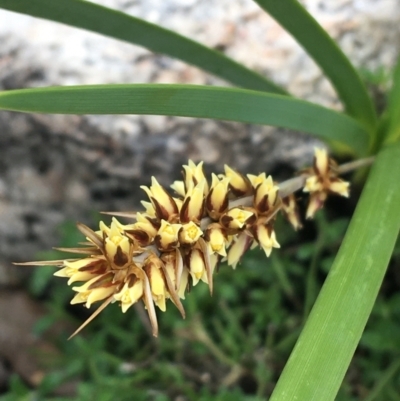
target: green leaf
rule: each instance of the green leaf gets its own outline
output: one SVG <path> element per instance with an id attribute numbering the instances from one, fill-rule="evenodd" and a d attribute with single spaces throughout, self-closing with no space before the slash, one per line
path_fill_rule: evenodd
<path id="1" fill-rule="evenodd" d="M 310 133 L 325 140 L 341 142 L 349 146 L 355 153 L 362 154 L 368 150 L 368 134 L 357 121 L 341 113 L 307 102 L 284 96 L 249 90 L 206 86 L 154 84 L 130 84 L 128 85 L 102 85 L 57 87 L 4 91 L 0 93 L 0 109 L 28 112 L 72 114 L 140 114 L 169 115 L 227 120 L 248 123 L 279 126 Z"/>
<path id="2" fill-rule="evenodd" d="M 393 80 L 393 86 L 389 96 L 389 102 L 386 116 L 387 120 L 387 128 L 386 142 L 392 142 L 400 140 L 400 57 L 399 57 L 394 71 Z"/>
<path id="3" fill-rule="evenodd" d="M 287 92 L 262 76 L 229 58 L 221 53 L 169 30 L 115 10 L 104 7 L 87 1 L 77 0 L 0 0 L 0 8 L 54 21 L 95 32 L 144 47 L 156 53 L 162 53 L 196 66 L 204 70 L 222 78 L 238 86 L 281 94 L 287 94 Z"/>
<path id="4" fill-rule="evenodd" d="M 349 60 L 327 33 L 309 13 L 304 8 L 297 0 L 254 0 L 293 36 L 296 41 L 301 45 L 321 68 L 336 89 L 345 106 L 348 113 L 356 118 L 361 122 L 373 133 L 376 125 L 376 115 L 372 101 L 359 75 L 352 65 Z"/>
<path id="5" fill-rule="evenodd" d="M 378 155 L 367 181 L 358 205 L 333 266 L 314 306 L 298 341 L 269 401 L 285 401 L 289 400 L 304 401 L 333 401 L 337 393 L 370 314 L 381 284 L 400 229 L 400 189 L 398 183 L 400 172 L 400 143 L 382 149 Z"/>

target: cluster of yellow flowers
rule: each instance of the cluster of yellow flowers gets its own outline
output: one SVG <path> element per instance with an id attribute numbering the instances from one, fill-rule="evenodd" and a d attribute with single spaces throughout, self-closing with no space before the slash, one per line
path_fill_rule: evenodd
<path id="1" fill-rule="evenodd" d="M 210 183 L 204 175 L 202 162 L 197 165 L 189 160 L 188 165 L 183 166 L 183 180 L 174 182 L 171 186 L 176 195 L 172 195 L 153 177 L 150 187 L 142 186 L 149 199 L 142 202 L 145 211 L 131 214 L 135 219 L 135 223 L 124 225 L 113 217 L 110 227 L 101 222 L 98 232 L 78 223 L 78 229 L 88 238 L 81 248 L 69 248 L 63 250 L 86 255 L 82 258 L 41 262 L 27 262 L 36 265 L 56 265 L 61 268 L 54 275 L 68 278 L 68 284 L 81 283 L 71 288 L 77 293 L 70 303 L 83 303 L 89 308 L 95 301 L 104 301 L 89 321 L 110 303 L 118 301 L 123 312 L 142 299 L 148 312 L 154 335 L 158 334 L 158 327 L 155 306 L 165 312 L 167 300 L 171 300 L 184 317 L 185 313 L 181 302 L 187 290 L 201 281 L 208 285 L 212 294 L 213 274 L 216 266 L 221 260 L 235 268 L 245 251 L 259 245 L 268 257 L 273 248 L 280 248 L 274 229 L 274 223 L 277 213 L 281 210 L 296 230 L 301 226 L 294 192 L 302 187 L 311 195 L 306 217 L 310 219 L 323 204 L 330 192 L 348 197 L 349 184 L 338 178 L 337 164 L 328 157 L 326 150 L 316 149 L 313 167 L 303 171 L 297 179 L 295 187 L 281 191 L 280 185 L 274 183 L 272 177 L 265 174 L 244 176 L 226 165 L 224 174 L 212 175 Z"/>

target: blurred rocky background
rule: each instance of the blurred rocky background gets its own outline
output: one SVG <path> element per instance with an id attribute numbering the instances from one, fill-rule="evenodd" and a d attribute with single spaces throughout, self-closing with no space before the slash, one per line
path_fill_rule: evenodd
<path id="1" fill-rule="evenodd" d="M 157 176 L 161 183 L 168 185 L 180 176 L 181 166 L 188 158 L 205 161 L 207 171 L 221 171 L 224 162 L 244 172 L 266 171 L 281 179 L 310 161 L 315 140 L 299 133 L 265 127 L 223 122 L 156 116 L 86 116 L 34 115 L 0 112 L 0 284 L 3 289 L 18 286 L 25 275 L 10 262 L 32 260 L 37 252 L 57 245 L 59 224 L 68 219 L 90 222 L 92 210 L 135 210 L 144 195 L 138 186 L 149 183 L 151 174 Z M 226 83 L 191 66 L 147 50 L 81 30 L 0 10 L 0 90 L 55 85 L 156 82 L 222 85 Z M 314 63 L 287 33 L 250 0 L 97 0 L 99 4 L 115 8 L 174 30 L 221 51 L 274 80 L 296 95 L 337 109 L 341 106 L 331 86 Z M 386 75 L 393 66 L 400 47 L 400 9 L 398 0 L 302 0 L 304 4 L 370 81 L 379 103 Z M 2 321 L 7 323 L 7 308 L 2 308 Z"/>

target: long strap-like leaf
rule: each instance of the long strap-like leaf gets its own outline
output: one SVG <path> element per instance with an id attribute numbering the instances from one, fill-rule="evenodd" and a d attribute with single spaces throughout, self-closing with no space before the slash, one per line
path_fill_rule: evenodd
<path id="1" fill-rule="evenodd" d="M 396 66 L 394 70 L 393 79 L 393 86 L 391 90 L 389 98 L 387 114 L 388 124 L 388 128 L 386 142 L 400 141 L 400 58 L 399 56 Z"/>
<path id="2" fill-rule="evenodd" d="M 308 53 L 322 69 L 336 89 L 345 106 L 348 113 L 355 117 L 363 123 L 373 132 L 376 125 L 376 115 L 374 107 L 365 87 L 358 74 L 348 59 L 336 44 L 317 22 L 301 5 L 297 0 L 254 0 L 266 11 L 281 24 Z"/>
<path id="3" fill-rule="evenodd" d="M 104 85 L 57 87 L 6 91 L 0 93 L 0 109 L 28 112 L 74 114 L 140 114 L 169 115 L 226 120 L 257 124 L 271 125 L 289 128 L 309 133 L 329 141 L 336 141 L 347 145 L 357 154 L 365 154 L 368 146 L 368 134 L 356 120 L 344 114 L 304 101 L 285 96 L 250 90 L 206 86 L 155 84 L 129 84 L 127 85 Z"/>
<path id="4" fill-rule="evenodd" d="M 186 62 L 218 76 L 238 86 L 251 89 L 281 94 L 288 94 L 285 90 L 253 71 L 227 57 L 221 53 L 169 30 L 135 17 L 84 0 L 0 0 L 0 8 L 54 21 L 95 32 L 131 43 L 142 46 L 154 52 L 168 55 Z"/>
<path id="5" fill-rule="evenodd" d="M 400 143 L 398 142 L 380 151 L 369 176 L 356 210 L 331 270 L 314 306 L 298 341 L 269 401 L 333 401 L 336 395 L 365 326 L 376 298 L 392 253 L 400 228 L 400 189 L 398 180 L 400 175 Z"/>

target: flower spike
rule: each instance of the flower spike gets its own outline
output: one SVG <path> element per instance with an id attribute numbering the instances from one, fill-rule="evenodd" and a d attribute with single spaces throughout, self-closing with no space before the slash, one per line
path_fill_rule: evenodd
<path id="1" fill-rule="evenodd" d="M 181 301 L 191 287 L 203 281 L 213 293 L 213 273 L 218 270 L 217 263 L 222 260 L 235 269 L 247 251 L 259 245 L 269 257 L 273 249 L 280 248 L 274 227 L 277 214 L 282 212 L 295 229 L 302 228 L 294 192 L 304 187 L 303 191 L 311 194 L 306 216 L 311 219 L 330 194 L 349 196 L 349 184 L 337 177 L 342 168 L 329 157 L 325 149 L 316 149 L 313 166 L 303 171 L 300 176 L 280 184 L 275 183 L 272 178 L 264 173 L 244 176 L 227 165 L 223 166 L 225 174 L 212 174 L 210 183 L 204 174 L 202 161 L 197 165 L 190 160 L 183 168 L 183 181 L 175 181 L 171 187 L 176 193 L 175 198 L 152 176 L 151 187 L 141 186 L 148 196 L 148 201 L 142 201 L 144 210 L 140 212 L 116 212 L 110 225 L 101 222 L 97 232 L 78 222 L 77 226 L 86 238 L 81 247 L 55 249 L 82 255 L 78 258 L 20 263 L 16 264 L 37 266 L 52 265 L 59 268 L 53 275 L 67 278 L 76 293 L 71 303 L 80 303 L 90 308 L 93 303 L 102 301 L 101 306 L 71 336 L 75 335 L 96 317 L 111 302 L 117 302 L 124 314 L 135 303 L 143 303 L 147 311 L 154 336 L 158 335 L 158 324 L 155 305 L 164 312 L 170 300 L 185 318 L 185 312 Z M 132 223 L 124 225 L 116 219 L 115 215 L 135 219 Z M 342 171 L 350 171 L 347 165 Z"/>

